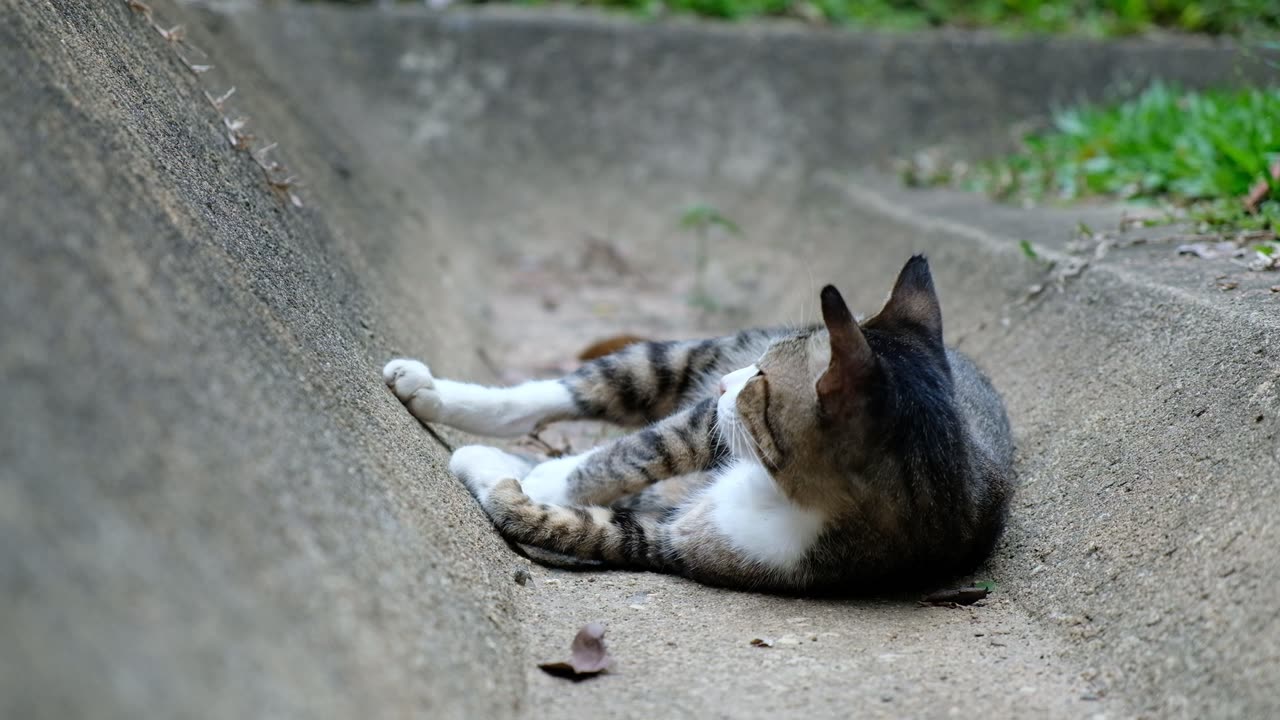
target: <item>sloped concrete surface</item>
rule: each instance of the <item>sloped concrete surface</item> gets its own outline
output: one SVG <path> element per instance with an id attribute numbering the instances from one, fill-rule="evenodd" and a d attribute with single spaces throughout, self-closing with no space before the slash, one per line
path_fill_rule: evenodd
<path id="1" fill-rule="evenodd" d="M 429 264 L 435 242 L 415 210 L 357 156 L 343 133 L 262 108 L 255 130 L 287 138 L 288 162 L 309 181 L 307 207 L 296 209 L 276 198 L 248 157 L 231 149 L 201 87 L 139 15 L 120 2 L 3 3 L 0 13 L 0 235 L 0 374 L 4 377 L 0 441 L 0 714 L 6 718 L 139 717 L 500 717 L 512 713 L 521 696 L 521 656 L 505 546 L 487 529 L 469 497 L 445 479 L 442 450 L 406 418 L 379 382 L 380 363 L 395 347 L 388 338 L 414 337 L 420 350 L 469 342 L 447 319 L 413 322 L 414 310 L 451 303 L 446 285 L 415 282 L 398 268 Z M 365 198 L 348 204 L 336 163 L 361 180 Z M 260 77 L 240 72 L 241 93 L 268 92 Z M 160 4 L 166 23 L 191 22 L 178 8 Z"/>
<path id="2" fill-rule="evenodd" d="M 1195 85 L 1262 72 L 1226 47 L 1204 43 L 1024 43 L 961 35 L 924 39 L 624 22 L 590 16 L 479 12 L 155 4 L 167 23 L 183 23 L 220 75 L 193 76 L 126 3 L 5 3 L 0 21 L 0 189 L 4 410 L 0 418 L 0 601 L 0 709 L 5 717 L 272 716 L 541 717 L 590 711 L 605 717 L 947 716 L 1266 717 L 1278 710 L 1269 678 L 1280 677 L 1274 477 L 1280 476 L 1276 297 L 1261 276 L 1175 256 L 1166 243 L 1117 249 L 1029 302 L 1027 288 L 1053 279 L 1017 248 L 1024 238 L 1063 263 L 1075 223 L 1113 227 L 1121 208 L 1025 212 L 957 194 L 905 192 L 873 169 L 895 150 L 938 141 L 998 147 L 1009 123 L 1152 73 Z M 861 311 L 873 310 L 904 255 L 929 252 L 946 308 L 948 338 L 978 358 L 1006 394 L 1019 436 L 1022 484 L 1008 538 L 981 577 L 999 584 L 984 608 L 921 608 L 910 598 L 823 602 L 728 593 L 649 574 L 533 571 L 531 584 L 511 579 L 526 562 L 507 549 L 442 465 L 446 450 L 381 387 L 377 368 L 391 355 L 423 356 L 440 375 L 485 379 L 548 374 L 606 331 L 685 337 L 749 323 L 811 320 L 814 288 L 834 279 Z M 250 158 L 229 148 L 219 116 L 203 97 L 231 85 L 253 128 L 303 180 L 301 209 L 275 196 Z M 714 237 L 704 281 L 721 306 L 702 314 L 680 301 L 695 277 L 691 239 L 677 228 L 680 211 L 695 201 L 716 205 L 745 228 L 743 239 Z M 539 673 L 533 664 L 560 658 L 579 624 L 606 620 L 618 672 L 572 686 Z M 1239 276 L 1237 292 L 1215 289 L 1220 274 Z"/>

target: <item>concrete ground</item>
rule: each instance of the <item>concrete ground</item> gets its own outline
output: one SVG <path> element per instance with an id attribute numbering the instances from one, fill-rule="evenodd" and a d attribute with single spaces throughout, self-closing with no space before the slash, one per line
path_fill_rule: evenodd
<path id="1" fill-rule="evenodd" d="M 1176 256 L 1165 234 L 1099 251 L 1073 244 L 1075 224 L 1117 228 L 1124 208 L 1021 211 L 957 193 L 904 191 L 882 169 L 893 152 L 936 141 L 997 148 L 1011 122 L 1038 117 L 1054 104 L 1157 75 L 1194 85 L 1266 72 L 1229 48 L 1204 42 L 1029 43 L 963 35 L 880 37 L 757 27 L 731 30 L 684 23 L 643 25 L 585 16 L 154 2 L 159 28 L 185 23 L 188 41 L 175 47 L 125 3 L 6 1 L 0 11 L 0 178 L 3 413 L 0 425 L 0 715 L 7 717 L 525 717 L 590 712 L 607 717 L 814 716 L 1269 717 L 1277 712 L 1280 636 L 1275 477 L 1280 476 L 1277 280 L 1230 264 Z M 562 372 L 585 345 L 618 332 L 670 337 L 814 317 L 814 289 L 834 279 L 858 309 L 873 311 L 905 255 L 929 252 L 945 307 L 948 339 L 975 356 L 1006 395 L 1017 430 L 1022 484 L 1007 537 L 980 576 L 998 586 L 981 607 L 923 608 L 909 598 L 814 602 L 721 591 L 647 573 L 569 573 L 534 567 L 503 544 L 443 464 L 456 432 L 428 433 L 382 388 L 377 370 L 392 355 L 422 356 L 440 375 L 501 381 Z M 617 671 L 576 685 L 544 675 L 535 663 L 562 658 L 577 626 L 604 620 Z M 253 159 L 226 140 L 237 115 L 302 180 L 296 205 L 272 188 Z M 742 237 L 712 235 L 704 269 L 678 216 L 695 201 L 717 206 L 745 229 Z M 595 429 L 574 428 L 547 441 L 591 442 Z M 697 282 L 717 300 L 711 309 L 687 302 Z M 216 68 L 192 74 L 174 53 Z M 1026 259 L 1022 239 L 1055 267 Z M 220 110 L 207 99 L 236 86 Z"/>

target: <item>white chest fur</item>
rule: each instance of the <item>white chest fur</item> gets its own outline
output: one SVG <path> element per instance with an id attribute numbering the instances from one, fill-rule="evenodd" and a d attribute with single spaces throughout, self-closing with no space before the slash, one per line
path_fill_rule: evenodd
<path id="1" fill-rule="evenodd" d="M 708 490 L 708 497 L 713 502 L 712 517 L 718 529 L 730 544 L 749 558 L 765 566 L 781 569 L 791 567 L 800 561 L 822 532 L 824 519 L 820 513 L 795 505 L 779 488 L 763 467 L 751 460 L 737 460 L 722 471 Z"/>

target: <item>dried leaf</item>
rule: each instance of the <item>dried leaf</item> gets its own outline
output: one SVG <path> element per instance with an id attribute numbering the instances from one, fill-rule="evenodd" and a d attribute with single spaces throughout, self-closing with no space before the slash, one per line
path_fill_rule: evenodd
<path id="1" fill-rule="evenodd" d="M 573 454 L 571 446 L 567 438 L 561 438 L 562 445 L 558 447 L 551 444 L 541 437 L 540 431 L 535 430 L 519 441 L 522 444 L 535 446 L 544 454 L 551 458 L 558 458 Z"/>
<path id="2" fill-rule="evenodd" d="M 579 353 L 578 360 L 587 361 L 615 353 L 630 345 L 646 341 L 645 339 L 633 335 L 623 334 L 598 341 L 590 345 Z"/>
<path id="3" fill-rule="evenodd" d="M 963 605 L 969 605 L 986 598 L 989 594 L 989 590 L 984 587 L 966 587 L 936 592 L 923 598 L 922 602 L 935 605 L 946 605 L 950 604 Z"/>
<path id="4" fill-rule="evenodd" d="M 551 675 L 577 681 L 592 677 L 608 670 L 613 664 L 613 659 L 608 653 L 603 640 L 605 626 L 600 623 L 588 623 L 579 630 L 571 645 L 571 656 L 568 662 L 540 663 L 539 668 Z"/>
<path id="5" fill-rule="evenodd" d="M 1253 185 L 1243 201 L 1244 209 L 1251 214 L 1257 212 L 1259 205 L 1267 198 L 1271 191 L 1271 184 L 1265 178 L 1261 178 Z M 1273 162 L 1269 170 L 1270 175 L 1273 181 L 1280 181 L 1280 157 Z"/>
<path id="6" fill-rule="evenodd" d="M 769 638 L 755 638 L 751 640 L 749 644 L 754 647 L 759 647 L 770 648 L 774 646 L 774 641 Z"/>

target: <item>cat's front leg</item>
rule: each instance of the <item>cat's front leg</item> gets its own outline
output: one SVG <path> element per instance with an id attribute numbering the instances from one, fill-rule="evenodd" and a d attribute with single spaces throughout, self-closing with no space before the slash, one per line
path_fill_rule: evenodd
<path id="1" fill-rule="evenodd" d="M 620 498 L 640 491 L 664 479 L 709 469 L 728 458 L 728 450 L 716 430 L 715 400 L 709 398 L 643 430 L 623 437 L 588 453 L 544 462 L 534 467 L 522 483 L 525 491 L 535 502 L 580 505 L 608 505 Z"/>
<path id="2" fill-rule="evenodd" d="M 476 434 L 503 437 L 515 437 L 525 434 L 550 421 L 577 416 L 577 410 L 572 394 L 559 380 L 530 381 L 510 388 L 499 388 L 435 378 L 425 364 L 412 359 L 396 359 L 388 363 L 383 370 L 384 381 L 415 417 L 425 422 L 440 423 Z"/>

